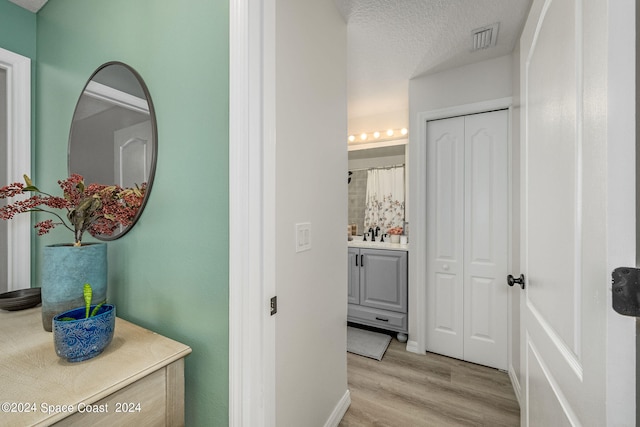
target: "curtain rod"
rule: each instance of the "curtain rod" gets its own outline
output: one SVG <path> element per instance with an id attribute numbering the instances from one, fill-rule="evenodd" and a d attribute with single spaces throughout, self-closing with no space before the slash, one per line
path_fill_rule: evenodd
<path id="1" fill-rule="evenodd" d="M 397 168 L 401 167 L 405 167 L 405 164 L 399 164 L 397 165 L 381 167 L 360 168 L 349 169 L 349 171 L 354 172 L 352 171 L 372 170 L 385 170 Z"/>

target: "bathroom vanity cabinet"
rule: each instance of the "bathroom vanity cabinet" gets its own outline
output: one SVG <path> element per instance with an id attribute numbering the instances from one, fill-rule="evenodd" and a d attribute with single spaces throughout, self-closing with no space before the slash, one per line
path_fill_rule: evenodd
<path id="1" fill-rule="evenodd" d="M 184 426 L 184 359 L 192 350 L 187 346 L 121 319 L 117 318 L 113 340 L 103 353 L 94 358 L 82 362 L 70 363 L 58 357 L 55 352 L 52 333 L 43 331 L 41 321 L 41 307 L 13 312 L 0 311 L 0 380 L 1 426 L 45 425 L 68 426 L 104 425 L 113 426 L 151 425 L 156 426 Z"/>
<path id="2" fill-rule="evenodd" d="M 407 250 L 395 250 L 348 247 L 349 272 L 348 285 L 348 321 L 398 332 L 398 339 L 402 341 L 406 340 L 407 327 L 407 282 Z"/>

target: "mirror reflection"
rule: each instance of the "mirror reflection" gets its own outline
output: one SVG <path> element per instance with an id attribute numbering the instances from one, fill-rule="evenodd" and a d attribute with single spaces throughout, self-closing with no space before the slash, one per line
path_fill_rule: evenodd
<path id="1" fill-rule="evenodd" d="M 126 228 L 118 230 L 111 236 L 94 236 L 102 240 L 112 240 L 121 236 L 134 226 L 144 207 L 150 191 L 154 175 L 157 146 L 157 133 L 153 105 L 147 88 L 139 74 L 128 65 L 118 62 L 110 62 L 100 67 L 89 79 L 78 101 L 71 125 L 68 158 L 69 174 L 75 173 L 83 176 L 85 184 L 96 183 L 111 185 L 115 184 L 124 188 L 140 188 L 145 190 L 144 200 L 132 224 Z"/>
<path id="2" fill-rule="evenodd" d="M 406 195 L 405 176 L 405 145 L 349 151 L 348 201 L 349 213 L 349 228 L 352 235 L 362 235 L 372 228 L 380 227 L 383 233 L 387 233 L 389 229 L 403 226 L 405 218 L 405 199 Z"/>

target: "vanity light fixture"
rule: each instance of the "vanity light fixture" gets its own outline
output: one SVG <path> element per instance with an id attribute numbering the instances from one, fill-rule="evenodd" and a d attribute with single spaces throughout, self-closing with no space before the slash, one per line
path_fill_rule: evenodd
<path id="1" fill-rule="evenodd" d="M 389 141 L 393 140 L 406 139 L 408 134 L 407 128 L 402 128 L 400 129 L 389 129 L 385 131 L 380 131 L 364 132 L 360 133 L 358 138 L 355 133 L 348 136 L 348 142 L 356 144 L 366 142 L 373 140 L 380 141 Z"/>

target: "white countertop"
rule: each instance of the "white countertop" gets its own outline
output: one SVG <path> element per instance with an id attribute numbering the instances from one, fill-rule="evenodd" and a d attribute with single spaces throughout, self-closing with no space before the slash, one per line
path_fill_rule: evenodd
<path id="1" fill-rule="evenodd" d="M 348 241 L 348 247 L 360 248 L 392 250 L 409 251 L 409 244 L 405 244 L 374 241 L 376 242 L 366 241 L 362 241 L 362 236 L 353 236 L 354 240 Z"/>

